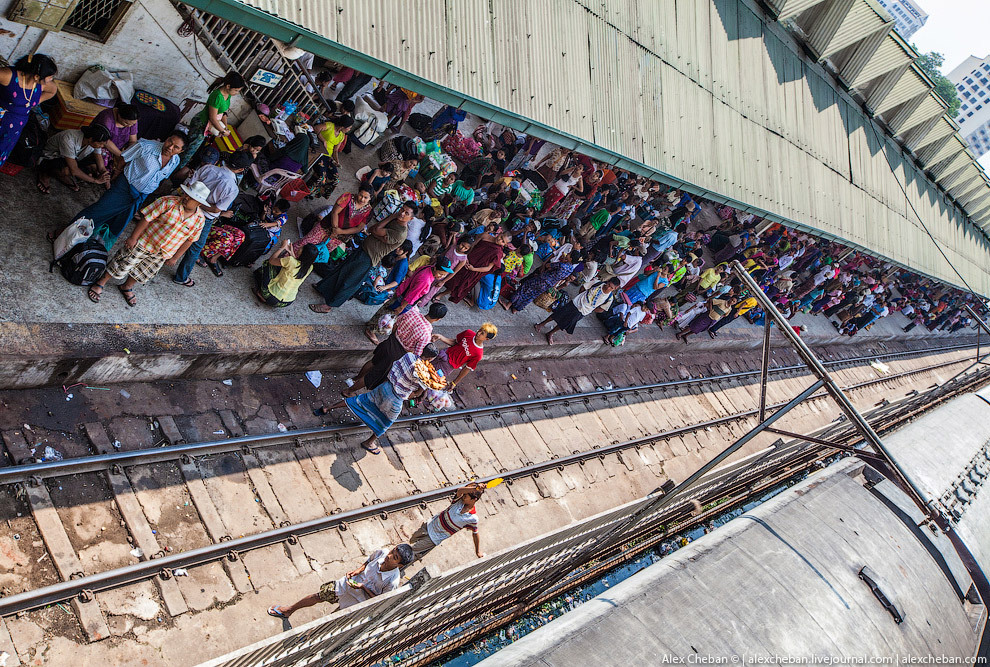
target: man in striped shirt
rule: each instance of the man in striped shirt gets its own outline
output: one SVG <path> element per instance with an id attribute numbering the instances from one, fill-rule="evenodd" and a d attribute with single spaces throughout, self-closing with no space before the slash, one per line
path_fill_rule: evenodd
<path id="1" fill-rule="evenodd" d="M 397 317 L 393 331 L 388 338 L 377 345 L 370 360 L 365 363 L 353 379 L 351 387 L 341 393 L 346 398 L 353 397 L 364 389 L 372 390 L 385 381 L 389 372 L 396 361 L 407 353 L 421 354 L 426 345 L 430 344 L 436 337 L 433 333 L 433 325 L 447 315 L 447 308 L 445 304 L 436 303 L 431 305 L 425 316 L 414 307 Z M 316 416 L 327 415 L 327 409 L 322 407 L 313 410 Z"/>
<path id="2" fill-rule="evenodd" d="M 414 532 L 409 541 L 416 559 L 420 559 L 442 542 L 462 529 L 467 529 L 471 532 L 477 558 L 485 556 L 481 550 L 475 504 L 482 496 L 486 488 L 484 484 L 472 483 L 457 490 L 452 504 Z"/>

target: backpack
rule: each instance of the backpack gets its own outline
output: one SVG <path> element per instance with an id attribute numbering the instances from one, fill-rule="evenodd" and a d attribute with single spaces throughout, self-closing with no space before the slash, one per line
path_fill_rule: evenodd
<path id="1" fill-rule="evenodd" d="M 49 272 L 52 272 L 55 265 L 59 266 L 63 277 L 71 283 L 82 286 L 89 286 L 96 282 L 102 275 L 107 265 L 108 253 L 101 238 L 95 235 L 80 243 L 76 244 L 61 258 L 50 263 Z"/>

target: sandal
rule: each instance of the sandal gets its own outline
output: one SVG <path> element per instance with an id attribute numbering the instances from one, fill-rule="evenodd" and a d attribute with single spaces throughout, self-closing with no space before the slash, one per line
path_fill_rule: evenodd
<path id="1" fill-rule="evenodd" d="M 36 186 L 39 192 L 43 194 L 50 194 L 50 187 L 43 184 L 40 180 L 36 180 Z"/>
<path id="2" fill-rule="evenodd" d="M 186 287 L 191 287 L 195 286 L 196 283 L 190 278 L 183 282 L 177 281 L 173 279 L 173 283 Z"/>
<path id="3" fill-rule="evenodd" d="M 102 286 L 95 284 L 89 287 L 88 293 L 88 297 L 91 302 L 95 303 L 99 303 L 103 288 Z"/>
<path id="4" fill-rule="evenodd" d="M 124 298 L 128 306 L 132 307 L 136 306 L 137 302 L 136 296 L 134 294 L 132 289 L 126 289 L 121 286 L 118 286 L 118 289 Z"/>
<path id="5" fill-rule="evenodd" d="M 217 262 L 207 262 L 207 265 L 212 272 L 216 277 L 223 277 L 223 272 L 221 268 Z"/>

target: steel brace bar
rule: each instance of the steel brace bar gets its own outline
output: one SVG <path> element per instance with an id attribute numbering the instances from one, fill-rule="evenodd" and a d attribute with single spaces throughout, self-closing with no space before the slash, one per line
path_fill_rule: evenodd
<path id="1" fill-rule="evenodd" d="M 925 515 L 933 519 L 941 518 L 941 514 L 927 502 L 916 484 L 905 471 L 900 468 L 875 431 L 854 406 L 826 369 L 822 363 L 794 330 L 789 323 L 755 281 L 738 261 L 733 261 L 731 265 L 733 271 L 764 309 L 768 324 L 771 318 L 811 372 L 820 379 L 826 391 L 838 405 L 840 409 L 860 433 L 868 445 L 883 458 L 899 480 L 904 489 Z"/>

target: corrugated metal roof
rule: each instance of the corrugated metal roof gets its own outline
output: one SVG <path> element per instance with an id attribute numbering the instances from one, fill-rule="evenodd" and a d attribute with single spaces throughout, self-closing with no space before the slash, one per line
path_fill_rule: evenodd
<path id="1" fill-rule="evenodd" d="M 874 54 L 869 58 L 867 63 L 863 68 L 850 82 L 850 87 L 859 88 L 878 77 L 913 61 L 913 57 L 908 46 L 894 33 L 888 33 L 888 37 L 882 41 Z"/>
<path id="2" fill-rule="evenodd" d="M 509 0 L 421 0 L 412 3 L 378 0 L 190 0 L 191 4 L 297 45 L 506 124 L 687 186 L 694 192 L 767 212 L 771 218 L 818 229 L 950 282 L 961 282 L 933 246 L 905 200 L 905 192 L 929 229 L 965 271 L 966 281 L 990 295 L 990 250 L 985 238 L 962 232 L 967 221 L 888 137 L 877 143 L 877 130 L 854 99 L 836 87 L 829 75 L 807 58 L 785 25 L 766 18 L 747 0 L 545 0 L 528 4 Z M 955 173 L 968 164 L 957 140 L 939 141 L 956 131 L 951 121 L 930 122 L 938 101 L 927 93 L 932 83 L 914 67 L 899 71 L 916 55 L 896 33 L 870 39 L 889 24 L 872 0 L 852 0 L 845 15 L 817 0 L 777 0 L 782 14 L 808 36 L 817 29 L 825 54 L 838 53 L 838 67 L 851 67 L 849 80 L 892 119 L 924 163 L 960 185 Z M 816 18 L 833 22 L 824 28 L 813 24 Z"/>

